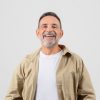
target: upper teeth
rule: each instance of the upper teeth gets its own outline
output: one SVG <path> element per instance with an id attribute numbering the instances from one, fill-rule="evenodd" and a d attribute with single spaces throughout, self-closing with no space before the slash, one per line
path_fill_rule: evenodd
<path id="1" fill-rule="evenodd" d="M 52 35 L 44 35 L 47 36 L 54 36 Z"/>

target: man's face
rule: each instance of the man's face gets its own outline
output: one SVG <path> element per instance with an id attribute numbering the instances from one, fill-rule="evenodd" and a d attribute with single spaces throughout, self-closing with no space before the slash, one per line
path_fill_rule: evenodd
<path id="1" fill-rule="evenodd" d="M 51 16 L 45 16 L 47 17 L 43 17 L 40 21 L 39 26 L 36 32 L 37 34 L 37 35 L 41 41 L 43 46 L 49 48 L 50 48 L 58 44 L 58 42 L 62 36 L 63 34 L 63 32 L 61 28 L 59 20 L 55 17 Z"/>

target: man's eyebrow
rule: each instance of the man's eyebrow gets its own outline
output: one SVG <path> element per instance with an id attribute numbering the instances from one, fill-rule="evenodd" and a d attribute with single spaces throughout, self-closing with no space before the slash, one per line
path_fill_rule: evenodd
<path id="1" fill-rule="evenodd" d="M 59 26 L 55 23 L 51 25 L 57 26 Z"/>
<path id="2" fill-rule="evenodd" d="M 39 25 L 41 26 L 47 26 L 49 24 L 45 23 L 43 24 Z M 59 26 L 55 23 L 54 23 L 52 24 L 50 25 L 52 26 L 56 26 L 57 27 Z"/>
<path id="3" fill-rule="evenodd" d="M 40 24 L 43 26 L 44 25 L 48 25 L 46 23 L 44 24 Z"/>
<path id="4" fill-rule="evenodd" d="M 42 24 L 40 25 L 49 25 L 46 23 Z M 50 24 L 53 25 L 58 25 L 56 23 L 52 23 L 54 24 Z"/>
<path id="5" fill-rule="evenodd" d="M 55 23 L 51 24 L 54 25 L 58 25 Z"/>

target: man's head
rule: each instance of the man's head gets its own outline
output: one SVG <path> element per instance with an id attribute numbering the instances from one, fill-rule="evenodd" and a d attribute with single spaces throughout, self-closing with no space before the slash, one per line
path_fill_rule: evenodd
<path id="1" fill-rule="evenodd" d="M 53 12 L 47 12 L 43 14 L 40 18 L 38 23 L 38 27 L 37 32 L 36 30 L 37 35 L 41 41 L 43 46 L 49 48 L 51 48 L 58 44 L 58 42 L 62 36 L 63 34 L 61 23 L 60 18 Z"/>
<path id="2" fill-rule="evenodd" d="M 52 16 L 56 18 L 56 20 L 57 18 L 60 24 L 60 28 L 62 28 L 61 21 L 57 14 L 53 12 L 45 12 L 47 13 L 43 13 L 39 19 L 38 26 L 39 27 L 40 22 L 42 18 L 48 16 Z"/>

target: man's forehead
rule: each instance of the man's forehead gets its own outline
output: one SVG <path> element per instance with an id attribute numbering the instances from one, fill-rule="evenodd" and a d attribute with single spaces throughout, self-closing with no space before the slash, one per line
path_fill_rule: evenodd
<path id="1" fill-rule="evenodd" d="M 56 17 L 52 16 L 47 16 L 43 17 L 40 21 L 40 23 L 52 23 L 56 24 L 60 22 L 59 21 Z"/>

